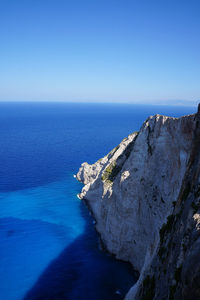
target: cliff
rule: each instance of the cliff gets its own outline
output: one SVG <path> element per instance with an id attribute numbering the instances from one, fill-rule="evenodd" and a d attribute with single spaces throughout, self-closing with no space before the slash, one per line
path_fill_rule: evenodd
<path id="1" fill-rule="evenodd" d="M 107 250 L 116 255 L 116 258 L 128 261 L 141 273 L 138 282 L 127 294 L 126 299 L 140 299 L 144 300 L 153 299 L 200 299 L 200 262 L 199 258 L 200 242 L 199 236 L 200 222 L 199 207 L 200 187 L 199 168 L 200 170 L 199 157 L 200 136 L 199 129 L 200 120 L 199 113 L 179 118 L 174 118 L 158 115 L 149 117 L 144 123 L 139 132 L 131 134 L 106 156 L 92 165 L 83 162 L 76 178 L 85 184 L 79 196 L 86 201 L 92 212 L 96 221 L 96 227 Z"/>

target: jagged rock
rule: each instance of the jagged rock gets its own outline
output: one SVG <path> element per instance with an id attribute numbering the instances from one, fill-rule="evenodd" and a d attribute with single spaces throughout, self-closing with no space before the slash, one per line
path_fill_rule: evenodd
<path id="1" fill-rule="evenodd" d="M 181 199 L 188 196 L 184 188 L 187 180 L 193 176 L 189 173 L 195 161 L 199 166 L 197 158 L 198 154 L 197 150 L 199 137 L 198 128 L 200 124 L 198 114 L 178 118 L 174 118 L 158 115 L 148 118 L 144 123 L 139 132 L 131 134 L 106 156 L 92 165 L 86 163 L 82 164 L 76 178 L 85 184 L 79 196 L 86 201 L 92 212 L 96 221 L 96 227 L 106 248 L 118 258 L 129 262 L 141 273 L 138 282 L 129 292 L 125 299 L 171 299 L 172 294 L 175 299 L 191 299 L 182 295 L 187 295 L 187 288 L 183 283 L 187 276 L 190 263 L 194 265 L 200 249 L 199 240 L 195 240 L 195 245 L 191 240 L 191 235 L 199 231 L 199 213 L 192 214 L 191 205 L 197 207 L 195 196 L 191 203 L 180 211 Z M 186 259 L 182 249 L 182 237 L 184 231 L 189 234 L 183 237 L 186 247 L 191 243 L 191 250 Z M 167 242 L 178 238 L 179 248 L 176 254 Z M 196 279 L 199 275 L 198 266 L 188 282 L 189 286 L 193 286 Z M 183 276 L 179 288 L 175 289 L 177 283 L 173 272 L 177 272 L 176 276 Z M 164 246 L 171 251 L 169 256 L 163 256 Z M 176 259 L 176 270 L 167 266 L 173 265 Z M 163 278 L 164 289 L 162 289 L 159 278 Z M 171 230 L 176 224 L 176 232 L 172 235 Z M 198 176 L 196 170 L 195 181 Z M 166 276 L 162 277 L 160 272 Z M 183 267 L 184 258 L 185 262 Z"/>

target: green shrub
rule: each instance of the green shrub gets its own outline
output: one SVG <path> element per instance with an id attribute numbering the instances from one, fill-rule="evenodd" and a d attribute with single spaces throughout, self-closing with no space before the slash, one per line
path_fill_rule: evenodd
<path id="1" fill-rule="evenodd" d="M 197 204 L 196 205 L 194 201 L 192 201 L 191 206 L 193 209 L 195 214 L 198 210 L 199 208 L 199 206 Z"/>
<path id="2" fill-rule="evenodd" d="M 182 195 L 182 199 L 184 202 L 187 198 L 190 192 L 190 190 L 191 188 L 189 183 L 188 183 L 185 188 Z"/>
<path id="3" fill-rule="evenodd" d="M 143 281 L 143 287 L 141 300 L 152 300 L 154 298 L 155 292 L 155 277 L 150 277 L 148 274 Z"/>
<path id="4" fill-rule="evenodd" d="M 176 201 L 173 201 L 174 202 L 172 202 L 174 209 L 176 205 Z"/>
<path id="5" fill-rule="evenodd" d="M 177 283 L 180 281 L 182 269 L 182 266 L 181 266 L 177 268 L 176 268 L 175 272 L 174 277 Z"/>
<path id="6" fill-rule="evenodd" d="M 170 289 L 169 300 L 174 300 L 174 295 L 176 291 L 176 285 L 172 285 L 171 287 L 170 285 Z"/>
<path id="7" fill-rule="evenodd" d="M 101 178 L 102 178 L 103 181 L 106 181 L 113 182 L 114 179 L 120 171 L 122 167 L 123 166 L 119 166 L 115 163 L 117 162 L 114 162 L 110 164 L 104 171 Z"/>
<path id="8" fill-rule="evenodd" d="M 167 223 L 165 224 L 163 224 L 162 228 L 160 230 L 160 241 L 163 242 L 165 234 L 171 231 L 172 227 L 175 217 L 173 214 L 171 215 L 169 215 L 167 219 Z"/>
<path id="9" fill-rule="evenodd" d="M 162 259 L 164 254 L 165 254 L 166 250 L 166 248 L 162 246 L 160 246 L 158 253 L 158 257 L 159 255 L 160 259 Z"/>

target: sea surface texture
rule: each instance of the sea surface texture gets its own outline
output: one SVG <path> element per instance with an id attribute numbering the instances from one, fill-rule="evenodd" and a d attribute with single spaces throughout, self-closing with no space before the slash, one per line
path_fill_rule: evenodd
<path id="1" fill-rule="evenodd" d="M 150 115 L 158 113 L 177 117 L 182 115 L 194 113 L 196 108 L 183 107 L 152 106 L 100 104 L 31 103 L 1 103 L 0 104 L 0 252 L 0 300 L 60 300 L 64 299 L 75 300 L 103 300 L 122 299 L 130 287 L 134 284 L 136 277 L 129 265 L 118 261 L 100 249 L 99 239 L 94 229 L 93 221 L 86 207 L 76 196 L 80 191 L 82 185 L 77 182 L 73 176 L 78 170 L 82 162 L 92 163 L 106 154 L 130 133 L 139 129 L 145 119 Z"/>

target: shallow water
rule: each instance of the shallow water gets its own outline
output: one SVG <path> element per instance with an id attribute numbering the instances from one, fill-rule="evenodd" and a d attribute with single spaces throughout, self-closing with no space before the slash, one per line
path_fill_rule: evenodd
<path id="1" fill-rule="evenodd" d="M 134 282 L 134 275 L 128 265 L 117 261 L 106 253 L 99 250 L 98 239 L 88 212 L 84 205 L 76 196 L 82 186 L 73 177 L 83 161 L 94 162 L 113 148 L 126 136 L 140 127 L 149 114 L 162 113 L 175 116 L 195 112 L 195 108 L 186 108 L 122 105 L 76 104 L 34 103 L 0 103 L 0 138 L 1 142 L 0 153 L 0 239 L 0 299 L 9 300 L 30 299 L 81 299 L 85 300 L 102 299 L 120 299 Z M 122 295 L 115 294 L 118 289 Z"/>

